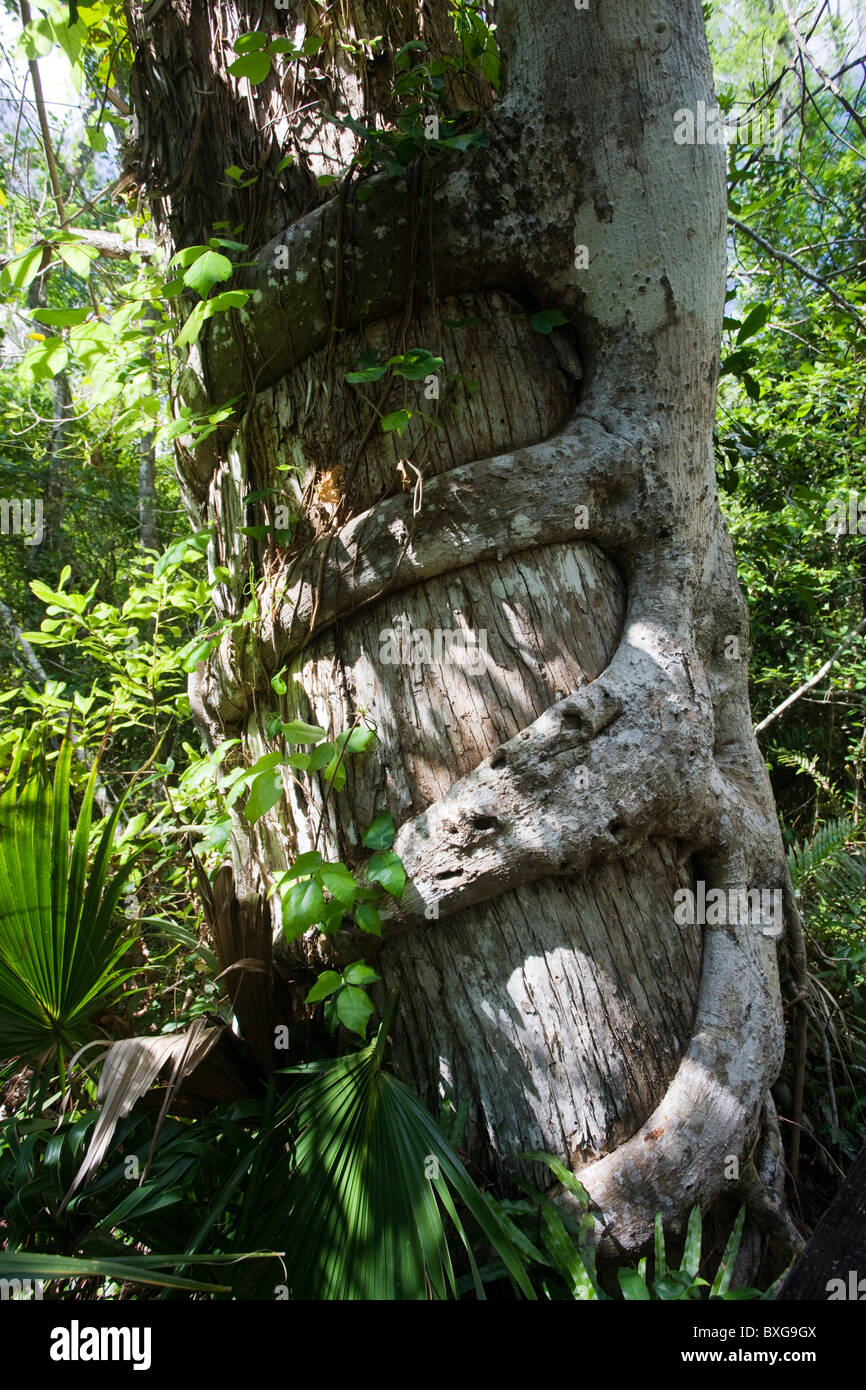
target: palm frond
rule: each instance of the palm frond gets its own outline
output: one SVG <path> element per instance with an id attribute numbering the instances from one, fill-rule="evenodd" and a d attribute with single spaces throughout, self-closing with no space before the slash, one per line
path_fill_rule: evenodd
<path id="1" fill-rule="evenodd" d="M 804 844 L 796 843 L 788 849 L 787 860 L 792 880 L 796 888 L 801 890 L 807 886 L 830 901 L 860 896 L 866 891 L 866 856 L 862 851 L 862 831 L 850 818 L 841 818 L 827 823 L 818 829 L 812 839 Z M 852 845 L 856 847 L 854 853 L 850 852 Z"/>
<path id="2" fill-rule="evenodd" d="M 112 875 L 108 868 L 120 806 L 103 826 L 89 875 L 87 865 L 92 809 L 97 774 L 95 766 L 88 781 L 71 847 L 69 841 L 69 815 L 71 744 L 67 738 L 60 751 L 52 785 L 41 761 L 31 768 L 21 784 L 21 756 L 16 757 L 8 782 L 0 797 L 0 1058 L 42 1059 L 76 1050 L 89 1036 L 89 1019 L 109 1006 L 134 971 L 117 968 L 132 940 L 123 923 L 116 920 L 119 898 L 139 856 L 135 853 Z"/>
<path id="3" fill-rule="evenodd" d="M 530 1299 L 534 1293 L 503 1222 L 483 1198 L 432 1117 L 410 1089 L 380 1067 L 387 1024 L 387 1017 L 376 1040 L 362 1051 L 326 1064 L 301 1092 L 293 1115 L 295 1167 L 290 1181 L 291 1209 L 285 1228 L 285 1245 L 291 1256 L 289 1291 L 292 1298 L 377 1300 L 443 1298 L 456 1295 L 457 1283 L 446 1236 L 446 1216 L 464 1248 L 478 1298 L 485 1296 L 457 1203 L 465 1207 L 497 1252 L 517 1288 Z"/>
<path id="4" fill-rule="evenodd" d="M 120 1040 L 109 1047 L 101 1072 L 97 1098 L 101 1107 L 86 1155 L 72 1182 L 63 1205 L 67 1204 L 74 1193 L 98 1167 L 107 1152 L 118 1121 L 130 1113 L 133 1107 L 150 1088 L 165 1065 L 171 1063 L 172 1071 L 166 1095 L 166 1105 L 184 1077 L 194 1071 L 216 1042 L 221 1029 L 208 1027 L 198 1018 L 187 1032 Z"/>

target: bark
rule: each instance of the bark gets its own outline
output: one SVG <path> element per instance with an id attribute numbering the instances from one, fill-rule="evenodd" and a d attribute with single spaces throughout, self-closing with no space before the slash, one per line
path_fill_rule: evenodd
<path id="1" fill-rule="evenodd" d="M 394 1063 L 432 1101 L 441 1089 L 470 1100 L 467 1150 L 487 1171 L 511 1167 L 519 1150 L 546 1148 L 572 1163 L 626 1252 L 643 1246 L 659 1208 L 676 1225 L 696 1200 L 706 1206 L 730 1184 L 728 1159 L 759 1147 L 763 1160 L 747 1170 L 752 1207 L 780 1212 L 778 1134 L 768 1092 L 780 1065 L 783 1038 L 776 942 L 752 923 L 683 928 L 673 921 L 673 892 L 697 879 L 722 889 L 787 889 L 785 862 L 765 768 L 753 735 L 747 693 L 748 632 L 730 541 L 717 502 L 711 441 L 723 306 L 726 211 L 723 147 L 676 145 L 673 111 L 713 97 L 700 4 L 600 0 L 585 13 L 532 0 L 496 4 L 504 97 L 462 84 L 451 105 L 474 105 L 489 145 L 420 157 L 403 179 L 379 175 L 323 192 L 311 179 L 346 157 L 345 137 L 307 112 L 311 97 L 385 122 L 388 67 L 348 57 L 328 19 L 326 78 L 275 72 L 252 97 L 226 76 L 226 39 L 255 26 L 281 32 L 286 12 L 189 2 L 147 19 L 132 15 L 137 56 L 132 85 L 148 189 L 176 245 L 201 242 L 216 219 L 240 224 L 254 249 L 235 281 L 253 292 L 244 310 L 212 319 L 185 369 L 183 393 L 198 406 L 240 396 L 233 429 L 181 461 L 182 489 L 195 524 L 214 523 L 213 560 L 233 575 L 217 589 L 220 613 L 239 616 L 252 562 L 261 617 L 232 631 L 191 683 L 191 701 L 211 743 L 238 735 L 247 762 L 267 750 L 273 674 L 288 668 L 283 710 L 339 731 L 364 709 L 379 731 L 381 752 L 352 764 L 343 796 L 287 780 L 285 802 L 252 829 L 237 817 L 233 848 L 239 892 L 262 893 L 298 852 L 317 842 L 327 857 L 360 864 L 359 837 L 377 809 L 391 810 L 410 885 L 389 914 L 376 968 L 402 995 Z M 340 369 L 374 347 L 387 355 L 422 344 L 480 390 L 444 378 L 438 403 L 408 382 L 371 397 L 379 411 L 418 407 L 436 415 L 436 431 L 415 417 L 400 440 L 380 432 L 376 414 Z M 487 633 L 484 666 L 387 664 L 381 634 L 402 624 Z M 419 33 L 446 44 L 445 6 L 355 5 L 341 21 L 344 39 L 386 34 L 392 52 Z M 238 527 L 262 524 L 242 498 L 264 487 L 299 520 L 288 550 L 242 537 Z M 288 953 L 300 962 L 357 956 L 370 939 L 321 942 L 313 932 Z M 569 322 L 547 337 L 534 331 L 528 316 L 555 307 Z M 219 175 L 231 162 L 260 176 L 246 191 Z M 785 949 L 801 961 L 790 915 Z M 589 269 L 576 269 L 576 247 L 588 247 Z M 296 164 L 273 174 L 289 146 Z"/>

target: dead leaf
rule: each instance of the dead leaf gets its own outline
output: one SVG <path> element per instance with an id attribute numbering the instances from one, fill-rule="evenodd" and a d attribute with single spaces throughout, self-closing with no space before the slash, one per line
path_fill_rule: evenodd
<path id="1" fill-rule="evenodd" d="M 341 496 L 341 486 L 345 470 L 344 465 L 336 465 L 334 468 L 325 473 L 319 482 L 316 491 L 316 500 L 320 505 L 335 506 L 339 503 Z"/>

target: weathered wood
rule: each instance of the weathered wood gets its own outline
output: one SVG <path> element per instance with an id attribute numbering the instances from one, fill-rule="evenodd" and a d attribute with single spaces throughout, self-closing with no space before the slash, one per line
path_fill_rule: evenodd
<path id="1" fill-rule="evenodd" d="M 832 1203 L 819 1221 L 811 1237 L 789 1271 L 776 1297 L 780 1301 L 807 1300 L 849 1300 L 866 1301 L 866 1147 L 858 1156 Z"/>

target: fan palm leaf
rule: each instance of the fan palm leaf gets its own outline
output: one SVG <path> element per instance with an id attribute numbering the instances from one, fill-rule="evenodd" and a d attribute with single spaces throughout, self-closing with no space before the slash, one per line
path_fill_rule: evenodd
<path id="1" fill-rule="evenodd" d="M 69 803 L 72 746 L 67 738 L 59 754 L 52 785 L 41 762 L 22 778 L 20 748 L 0 800 L 0 1057 L 34 1061 L 70 1053 L 88 1039 L 91 1017 L 109 1006 L 133 971 L 117 967 L 131 940 L 115 910 L 138 855 L 134 855 L 112 875 L 108 868 L 120 807 L 105 821 L 89 873 L 87 863 L 97 771 L 95 765 L 87 783 L 71 846 Z"/>
<path id="2" fill-rule="evenodd" d="M 284 1247 L 287 1259 L 286 1280 L 291 1299 L 336 1300 L 416 1300 L 457 1296 L 457 1281 L 449 1250 L 446 1228 L 450 1225 L 462 1244 L 478 1298 L 485 1294 L 458 1206 L 468 1212 L 499 1257 L 517 1289 L 529 1299 L 535 1295 L 505 1224 L 476 1186 L 439 1128 L 410 1088 L 381 1068 L 392 1003 L 374 1041 L 362 1051 L 302 1069 L 309 1079 L 292 1102 L 288 1126 L 293 1136 L 289 1169 L 278 1203 L 259 1209 L 270 1233 L 267 1243 Z M 265 1233 L 246 1228 L 245 1241 L 252 1239 Z"/>

